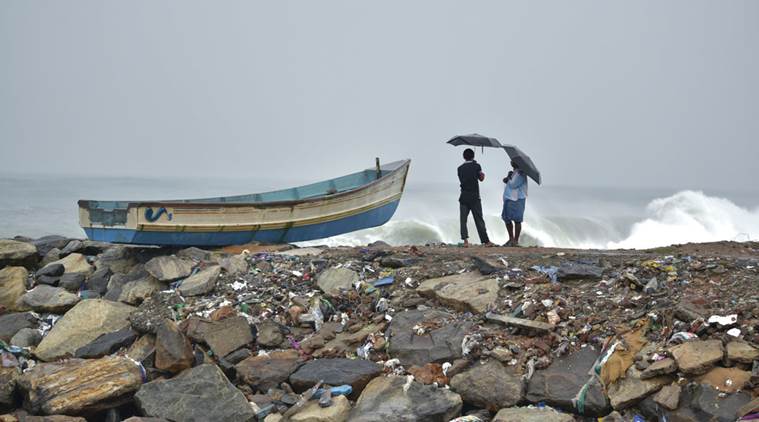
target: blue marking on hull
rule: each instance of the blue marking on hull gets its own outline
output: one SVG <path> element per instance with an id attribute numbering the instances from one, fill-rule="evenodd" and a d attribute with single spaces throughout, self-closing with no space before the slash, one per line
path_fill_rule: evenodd
<path id="1" fill-rule="evenodd" d="M 363 213 L 328 222 L 295 227 L 288 229 L 230 232 L 156 232 L 114 228 L 83 228 L 87 236 L 90 240 L 115 243 L 174 246 L 223 246 L 249 243 L 255 241 L 266 243 L 288 243 L 325 238 L 358 230 L 382 225 L 389 221 L 395 212 L 400 200 L 398 200 Z"/>

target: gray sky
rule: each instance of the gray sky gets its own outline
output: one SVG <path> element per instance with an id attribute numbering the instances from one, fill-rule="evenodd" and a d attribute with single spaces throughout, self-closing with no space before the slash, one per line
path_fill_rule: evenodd
<path id="1" fill-rule="evenodd" d="M 312 179 L 334 176 L 370 166 L 377 155 L 386 160 L 413 158 L 413 179 L 426 181 L 454 178 L 461 151 L 442 143 L 455 134 L 478 132 L 517 144 L 534 157 L 548 184 L 754 188 L 759 149 L 759 1 L 666 1 L 609 2 L 605 1 L 317 1 L 131 2 L 7 0 L 0 2 L 0 171 L 192 177 L 278 177 Z M 494 150 L 481 160 L 491 172 L 500 173 L 501 158 Z"/>

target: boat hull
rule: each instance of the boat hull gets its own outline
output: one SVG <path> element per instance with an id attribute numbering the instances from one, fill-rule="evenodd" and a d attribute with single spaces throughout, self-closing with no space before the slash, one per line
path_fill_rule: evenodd
<path id="1" fill-rule="evenodd" d="M 87 237 L 92 240 L 114 243 L 137 244 L 169 246 L 221 246 L 243 244 L 254 242 L 271 243 L 287 243 L 321 239 L 354 231 L 383 225 L 393 216 L 401 200 L 396 200 L 389 203 L 358 214 L 332 221 L 295 227 L 287 229 L 264 229 L 247 231 L 191 232 L 156 232 L 117 228 L 84 228 Z"/>
<path id="2" fill-rule="evenodd" d="M 397 208 L 403 192 L 410 161 L 406 160 L 387 164 L 379 169 L 370 169 L 337 178 L 299 187 L 257 194 L 190 200 L 152 201 L 103 201 L 79 200 L 80 223 L 89 239 L 114 243 L 173 246 L 222 246 L 254 242 L 273 243 L 288 243 L 320 239 L 381 225 L 390 220 Z"/>

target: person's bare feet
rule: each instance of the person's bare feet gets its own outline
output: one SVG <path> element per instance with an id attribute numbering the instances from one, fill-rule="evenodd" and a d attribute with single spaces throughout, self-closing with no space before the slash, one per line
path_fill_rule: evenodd
<path id="1" fill-rule="evenodd" d="M 463 247 L 465 247 L 465 248 L 469 247 L 469 243 L 467 239 L 464 239 L 463 242 Z"/>
<path id="2" fill-rule="evenodd" d="M 483 246 L 488 247 L 496 247 L 497 245 L 491 242 L 486 242 L 488 243 L 483 244 Z"/>

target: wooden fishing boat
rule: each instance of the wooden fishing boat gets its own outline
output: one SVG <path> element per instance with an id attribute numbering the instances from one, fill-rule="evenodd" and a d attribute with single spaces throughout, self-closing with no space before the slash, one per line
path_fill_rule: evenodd
<path id="1" fill-rule="evenodd" d="M 153 201 L 110 201 L 82 200 L 78 201 L 80 224 L 89 239 L 117 243 L 155 245 L 220 246 L 250 243 L 255 241 L 269 243 L 287 243 L 324 238 L 384 224 L 393 216 L 403 193 L 410 160 L 403 160 L 380 166 L 378 160 L 376 167 L 333 179 L 293 188 L 256 194 L 187 200 Z"/>

